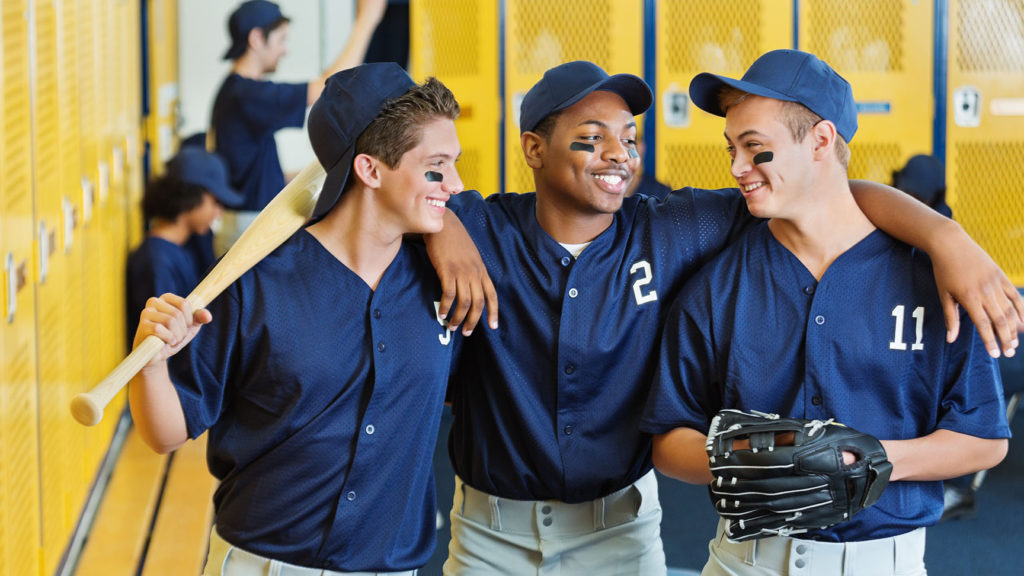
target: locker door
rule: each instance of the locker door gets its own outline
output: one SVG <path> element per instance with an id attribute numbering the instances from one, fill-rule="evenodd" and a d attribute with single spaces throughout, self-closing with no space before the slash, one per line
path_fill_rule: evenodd
<path id="1" fill-rule="evenodd" d="M 1008 0 L 952 0 L 949 4 L 949 36 L 946 163 L 947 172 L 948 200 L 954 216 L 980 245 L 985 248 L 1018 287 L 1024 287 L 1024 170 L 1024 20 L 1024 2 Z"/>
<path id="2" fill-rule="evenodd" d="M 411 24 L 410 69 L 414 79 L 421 81 L 430 76 L 435 76 L 451 89 L 460 103 L 461 115 L 456 124 L 463 153 L 457 167 L 467 189 L 476 189 L 485 195 L 499 190 L 499 134 L 501 107 L 498 53 L 498 2 L 463 2 L 456 0 L 425 0 L 411 3 Z"/>
<path id="3" fill-rule="evenodd" d="M 691 104 L 688 93 L 689 83 L 697 73 L 708 72 L 739 78 L 754 60 L 763 53 L 773 49 L 792 47 L 793 3 L 787 0 L 738 0 L 734 2 L 708 2 L 693 0 L 659 0 L 657 4 L 657 66 L 654 104 L 657 108 L 656 177 L 673 188 L 692 186 L 711 189 L 736 186 L 728 170 L 728 157 L 723 136 L 724 119 L 704 112 Z"/>
<path id="4" fill-rule="evenodd" d="M 899 169 L 912 155 L 931 152 L 934 102 L 931 95 L 933 48 L 933 3 L 910 0 L 807 0 L 800 3 L 800 49 L 815 53 L 851 83 L 858 108 L 858 131 L 851 144 L 850 176 L 891 184 L 893 171 Z"/>
<path id="5" fill-rule="evenodd" d="M 2 134 L 0 138 L 0 209 L 2 216 L 2 231 L 0 235 L 0 265 L 3 269 L 3 312 L 0 324 L 4 346 L 0 362 L 0 531 L 0 576 L 34 575 L 39 573 L 39 483 L 34 298 L 33 218 L 32 207 L 29 57 L 28 28 L 29 7 L 26 0 L 5 0 L 0 7 L 3 70 L 0 102 Z"/>
<path id="6" fill-rule="evenodd" d="M 505 171 L 506 177 L 505 190 L 511 192 L 529 192 L 534 190 L 533 175 L 523 158 L 518 121 L 520 102 L 528 90 L 550 68 L 567 61 L 586 60 L 593 62 L 610 74 L 629 73 L 643 77 L 642 2 L 624 2 L 620 0 L 594 0 L 586 2 L 553 2 L 549 0 L 507 0 L 505 19 Z"/>

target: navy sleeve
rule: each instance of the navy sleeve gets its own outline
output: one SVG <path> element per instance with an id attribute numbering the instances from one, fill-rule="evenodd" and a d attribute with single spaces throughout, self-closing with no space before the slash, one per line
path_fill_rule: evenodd
<path id="1" fill-rule="evenodd" d="M 300 128 L 304 125 L 308 88 L 308 84 L 288 84 L 261 81 L 247 83 L 244 87 L 246 94 L 237 100 L 248 123 L 261 131 L 268 130 L 276 130 L 289 127 Z"/>

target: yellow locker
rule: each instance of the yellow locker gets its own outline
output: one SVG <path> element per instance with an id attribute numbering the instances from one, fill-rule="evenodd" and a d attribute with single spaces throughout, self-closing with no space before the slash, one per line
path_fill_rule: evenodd
<path id="1" fill-rule="evenodd" d="M 76 494 L 81 494 L 80 456 L 73 438 L 80 433 L 68 415 L 67 407 L 72 396 L 66 352 L 68 327 L 80 319 L 65 316 L 65 300 L 72 296 L 67 293 L 68 263 L 61 245 L 64 203 L 60 183 L 60 172 L 63 158 L 60 151 L 61 123 L 59 82 L 57 12 L 55 3 L 47 0 L 33 0 L 35 67 L 33 72 L 32 147 L 33 188 L 35 200 L 36 272 L 34 280 L 36 290 L 39 418 L 39 465 L 41 481 L 41 522 L 43 553 L 43 574 L 54 574 L 77 518 L 77 510 L 73 508 Z"/>
<path id="2" fill-rule="evenodd" d="M 518 125 L 519 105 L 529 88 L 540 79 L 546 70 L 565 61 L 590 60 L 611 74 L 620 73 L 643 74 L 642 2 L 624 2 L 620 0 L 594 0 L 586 2 L 553 2 L 549 0 L 507 0 L 505 19 L 505 158 L 506 190 L 510 192 L 529 192 L 534 190 L 533 175 L 523 159 Z"/>
<path id="3" fill-rule="evenodd" d="M 931 95 L 933 83 L 933 3 L 914 0 L 807 0 L 800 2 L 800 49 L 815 53 L 851 83 L 858 106 L 858 132 L 850 144 L 851 158 L 849 173 L 851 177 L 891 183 L 893 171 L 899 169 L 912 155 L 931 152 L 934 111 L 934 99 Z"/>
<path id="4" fill-rule="evenodd" d="M 34 295 L 33 218 L 31 170 L 31 144 L 28 22 L 29 10 L 27 0 L 4 0 L 0 13 L 3 69 L 0 101 L 2 134 L 0 141 L 0 214 L 3 218 L 0 236 L 0 259 L 3 269 L 3 313 L 0 322 L 4 345 L 0 361 L 1 384 L 0 389 L 0 576 L 36 575 L 40 572 L 39 472 L 38 455 Z"/>
<path id="5" fill-rule="evenodd" d="M 456 123 L 463 155 L 456 166 L 467 189 L 476 189 L 485 195 L 499 190 L 499 137 L 501 106 L 498 59 L 498 2 L 469 2 L 465 0 L 424 0 L 411 3 L 411 29 L 415 31 L 411 38 L 411 75 L 419 81 L 434 75 L 453 91 L 460 104 L 462 113 Z"/>
<path id="6" fill-rule="evenodd" d="M 967 0 L 951 0 L 949 4 L 949 22 L 946 155 L 948 198 L 954 216 L 980 245 L 985 248 L 1018 287 L 1024 287 L 1024 171 L 1024 16 L 1024 0 L 991 1 Z"/>
<path id="7" fill-rule="evenodd" d="M 738 0 L 730 2 L 711 2 L 692 0 L 660 0 L 657 4 L 656 30 L 657 52 L 655 99 L 653 106 L 657 107 L 655 176 L 673 188 L 692 186 L 711 189 L 736 186 L 729 172 L 729 161 L 723 136 L 724 120 L 696 108 L 690 101 L 688 90 L 690 82 L 695 75 L 704 71 L 739 78 L 756 58 L 769 50 L 793 47 L 793 2 L 786 0 Z"/>
<path id="8" fill-rule="evenodd" d="M 150 169 L 153 174 L 163 173 L 163 164 L 178 150 L 178 136 L 176 132 L 179 97 L 177 79 L 177 43 L 178 31 L 176 3 L 172 0 L 147 0 L 149 9 L 149 31 L 150 41 L 149 64 L 149 115 L 146 122 L 147 140 L 150 146 Z"/>

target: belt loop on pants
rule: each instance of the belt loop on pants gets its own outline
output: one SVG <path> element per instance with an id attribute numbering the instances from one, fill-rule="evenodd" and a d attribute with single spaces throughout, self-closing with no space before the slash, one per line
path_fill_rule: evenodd
<path id="1" fill-rule="evenodd" d="M 502 527 L 501 520 L 501 514 L 499 504 L 499 497 L 491 495 L 487 495 L 491 513 L 490 526 L 492 530 L 501 531 Z"/>

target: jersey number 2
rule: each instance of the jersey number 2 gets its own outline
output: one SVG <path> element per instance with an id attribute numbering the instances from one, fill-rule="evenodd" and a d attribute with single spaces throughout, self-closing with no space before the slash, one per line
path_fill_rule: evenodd
<path id="1" fill-rule="evenodd" d="M 657 292 L 654 290 L 644 293 L 642 289 L 652 281 L 653 276 L 650 264 L 645 260 L 634 263 L 630 269 L 630 275 L 640 271 L 642 276 L 633 283 L 633 291 L 636 302 L 638 306 L 648 302 L 656 301 L 658 298 Z"/>
<path id="2" fill-rule="evenodd" d="M 894 340 L 888 344 L 891 350 L 907 350 L 907 345 L 903 340 L 903 333 L 905 309 L 905 305 L 897 305 L 892 312 L 892 316 L 895 317 L 895 329 Z M 924 350 L 923 337 L 924 307 L 919 306 L 914 309 L 912 316 L 916 321 L 915 341 L 911 346 L 911 351 Z"/>

